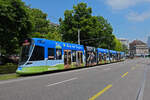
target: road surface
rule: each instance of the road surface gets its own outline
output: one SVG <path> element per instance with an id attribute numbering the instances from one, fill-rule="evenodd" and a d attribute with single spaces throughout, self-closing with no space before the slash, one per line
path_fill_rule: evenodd
<path id="1" fill-rule="evenodd" d="M 22 78 L 5 81 L 0 81 L 0 100 L 150 100 L 150 59 L 146 58 L 138 58 L 131 60 L 127 60 L 123 62 L 120 62 L 111 64 L 103 65 L 92 67 L 66 71 L 41 75 L 36 76 L 24 77 Z"/>

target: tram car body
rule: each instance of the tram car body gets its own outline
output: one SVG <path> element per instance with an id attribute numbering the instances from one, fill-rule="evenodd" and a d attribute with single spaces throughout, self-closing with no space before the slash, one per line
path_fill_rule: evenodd
<path id="1" fill-rule="evenodd" d="M 28 74 L 41 73 L 43 72 L 57 70 L 68 69 L 72 68 L 85 66 L 84 58 L 85 59 L 84 53 L 84 49 L 83 45 L 74 44 L 68 43 L 60 42 L 49 40 L 37 38 L 33 38 L 31 39 L 25 40 L 25 42 L 23 43 L 19 64 L 19 66 L 16 72 L 20 74 Z"/>
<path id="2" fill-rule="evenodd" d="M 97 65 L 97 52 L 95 47 L 86 46 L 85 49 L 86 62 L 86 66 L 92 66 Z"/>
<path id="3" fill-rule="evenodd" d="M 111 64 L 112 63 L 118 61 L 116 60 L 117 52 L 113 50 L 109 50 L 109 55 Z"/>
<path id="4" fill-rule="evenodd" d="M 37 38 L 34 38 L 30 39 L 25 39 L 27 40 L 23 41 L 22 46 L 18 68 L 17 67 L 16 73 L 23 75 L 28 74 L 34 74 L 41 73 L 49 71 L 60 70 L 75 68 L 80 67 L 93 66 L 101 64 L 111 63 L 114 62 L 121 61 L 125 60 L 125 53 L 123 52 L 119 52 L 112 50 L 105 49 L 92 47 L 69 43 L 54 41 L 45 39 Z"/>
<path id="5" fill-rule="evenodd" d="M 124 52 L 120 52 L 120 61 L 124 61 L 125 59 L 125 53 Z"/>
<path id="6" fill-rule="evenodd" d="M 110 63 L 109 52 L 109 50 L 107 49 L 97 48 L 97 53 L 98 57 L 97 55 L 98 60 L 98 64 L 103 64 Z"/>

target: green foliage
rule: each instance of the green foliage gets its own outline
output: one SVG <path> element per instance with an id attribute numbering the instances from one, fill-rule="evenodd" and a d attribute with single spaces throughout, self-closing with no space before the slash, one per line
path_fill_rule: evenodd
<path id="1" fill-rule="evenodd" d="M 50 33 L 50 31 L 45 37 L 45 38 L 50 40 L 61 41 L 62 39 L 61 35 L 57 32 Z"/>
<path id="2" fill-rule="evenodd" d="M 50 22 L 51 21 L 47 20 L 47 14 L 42 12 L 41 10 L 33 8 L 32 10 L 30 7 L 30 11 L 32 18 L 32 20 L 34 24 L 34 28 L 31 35 L 30 33 L 29 36 L 29 37 L 34 38 L 45 38 L 50 40 L 61 41 L 61 39 L 62 39 L 60 34 L 59 31 L 58 26 L 57 26 L 50 24 Z"/>
<path id="3" fill-rule="evenodd" d="M 1 18 L 0 25 L 0 53 L 1 51 L 2 55 L 9 56 L 9 55 L 18 53 L 20 49 L 19 50 L 22 40 L 25 38 L 30 37 L 49 38 L 47 39 L 57 40 L 61 41 L 61 35 L 59 34 L 58 27 L 53 25 L 51 25 L 49 20 L 47 20 L 47 14 L 42 12 L 41 10 L 33 8 L 31 8 L 27 6 L 20 0 L 0 0 L 0 20 Z"/>
<path id="4" fill-rule="evenodd" d="M 20 76 L 16 74 L 7 74 L 3 75 L 0 75 L 0 80 L 4 80 L 13 79 L 21 77 Z"/>
<path id="5" fill-rule="evenodd" d="M 36 32 L 38 33 L 34 33 L 30 35 L 30 37 L 35 38 L 44 38 L 50 40 L 61 41 L 62 39 L 60 34 L 56 31 L 57 32 L 50 33 L 50 32 L 47 34 L 43 34 Z"/>
<path id="6" fill-rule="evenodd" d="M 0 74 L 6 74 L 11 73 L 15 73 L 18 66 L 16 64 L 8 63 L 4 65 L 0 65 Z"/>
<path id="7" fill-rule="evenodd" d="M 47 14 L 42 12 L 41 10 L 33 8 L 29 8 L 31 7 L 25 5 L 21 0 L 0 0 L 0 20 L 1 18 L 0 25 L 0 51 L 3 55 L 8 56 L 12 54 L 15 54 L 19 52 L 21 43 L 23 39 L 28 37 L 35 38 L 44 38 L 52 40 L 60 41 L 64 40 L 62 41 L 73 43 L 77 43 L 78 37 L 78 30 L 80 30 L 80 32 L 81 44 L 91 46 L 105 48 L 110 49 L 114 49 L 118 50 L 120 45 L 118 41 L 113 39 L 116 37 L 112 34 L 113 30 L 113 29 L 109 22 L 101 16 L 92 16 L 92 9 L 91 7 L 87 7 L 87 3 L 79 3 L 79 4 L 75 6 L 74 4 L 73 9 L 74 10 L 66 10 L 64 13 L 64 19 L 60 19 L 60 26 L 55 26 L 57 25 L 50 24 L 50 22 L 47 18 Z"/>
<path id="8" fill-rule="evenodd" d="M 0 25 L 0 48 L 1 48 L 0 52 L 5 55 L 9 55 L 12 54 L 17 53 L 18 49 L 22 39 L 27 37 L 28 34 L 31 33 L 33 26 L 32 22 L 31 22 L 29 14 L 29 10 L 21 0 L 0 0 L 0 20 L 1 18 Z"/>
<path id="9" fill-rule="evenodd" d="M 126 53 L 127 54 L 128 54 L 128 50 L 127 46 L 123 44 L 122 46 L 123 50 L 122 51 Z"/>
<path id="10" fill-rule="evenodd" d="M 115 44 L 113 41 L 114 37 L 114 35 L 112 33 L 113 30 L 111 25 L 101 16 L 92 16 L 92 8 L 89 7 L 88 8 L 86 3 L 80 3 L 76 6 L 73 6 L 73 10 L 66 10 L 64 13 L 64 20 L 60 18 L 60 31 L 62 35 L 63 41 L 67 41 L 73 43 L 77 43 L 78 39 L 78 29 L 80 30 L 80 34 L 81 44 L 84 45 L 92 46 L 97 47 L 110 48 L 114 49 L 113 48 Z"/>
<path id="11" fill-rule="evenodd" d="M 50 30 L 50 22 L 51 21 L 47 20 L 47 14 L 42 12 L 41 10 L 33 8 L 28 8 L 30 9 L 30 13 L 32 21 L 34 25 L 34 27 L 32 33 L 38 33 L 36 32 L 43 34 L 47 34 Z"/>
<path id="12" fill-rule="evenodd" d="M 113 50 L 119 51 L 123 51 L 123 47 L 121 42 L 116 38 L 114 40 L 116 44 L 115 45 L 115 49 Z"/>
<path id="13" fill-rule="evenodd" d="M 45 36 L 45 34 L 42 34 L 38 32 L 34 32 L 36 33 L 29 34 L 29 37 L 34 38 L 44 38 Z"/>
<path id="14" fill-rule="evenodd" d="M 91 17 L 91 8 L 87 8 L 87 5 L 83 3 L 82 3 L 78 4 L 79 5 L 73 7 L 74 10 L 67 10 L 64 12 L 64 16 L 65 16 L 64 20 L 61 20 L 60 25 L 60 31 L 62 35 L 63 41 L 65 41 L 77 43 L 78 37 L 77 39 L 78 33 L 78 29 L 80 29 L 80 36 L 82 40 L 85 39 L 87 39 L 88 34 L 90 34 L 89 31 L 91 29 L 89 29 L 91 25 L 89 24 L 91 24 L 91 20 L 89 20 Z"/>
<path id="15" fill-rule="evenodd" d="M 115 44 L 114 40 L 115 36 L 112 34 L 113 30 L 111 25 L 106 21 L 108 20 L 105 20 L 102 16 L 98 16 L 96 17 L 97 19 L 97 25 L 95 25 L 94 29 L 96 30 L 95 34 L 96 32 L 96 37 L 100 38 L 96 41 L 95 42 L 99 44 L 98 47 L 103 48 L 110 49 L 114 49 Z"/>

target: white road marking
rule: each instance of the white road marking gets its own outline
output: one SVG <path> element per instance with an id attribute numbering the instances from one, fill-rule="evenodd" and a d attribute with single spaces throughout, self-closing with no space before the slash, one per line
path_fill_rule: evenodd
<path id="1" fill-rule="evenodd" d="M 63 83 L 67 82 L 78 79 L 76 76 L 75 78 L 73 78 L 66 80 L 60 82 L 54 83 L 47 85 L 48 87 L 51 86 Z"/>

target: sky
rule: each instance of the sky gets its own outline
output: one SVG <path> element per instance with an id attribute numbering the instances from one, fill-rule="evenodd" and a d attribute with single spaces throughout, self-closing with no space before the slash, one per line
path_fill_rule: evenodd
<path id="1" fill-rule="evenodd" d="M 48 18 L 51 22 L 59 24 L 59 19 L 60 17 L 64 18 L 64 11 L 67 10 L 71 10 L 73 6 L 80 2 L 82 2 L 87 3 L 88 7 L 91 7 L 92 9 L 92 15 L 97 16 L 102 16 L 106 19 L 107 19 L 110 24 L 111 24 L 113 28 L 113 32 L 117 38 L 125 38 L 129 40 L 130 41 L 137 39 L 147 42 L 147 37 L 150 36 L 150 0 L 21 0 L 23 1 L 32 8 L 36 8 L 40 9 L 44 12 L 48 14 Z"/>

